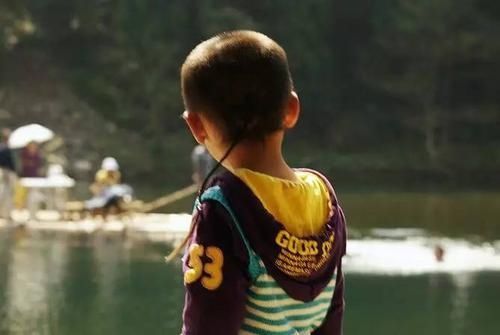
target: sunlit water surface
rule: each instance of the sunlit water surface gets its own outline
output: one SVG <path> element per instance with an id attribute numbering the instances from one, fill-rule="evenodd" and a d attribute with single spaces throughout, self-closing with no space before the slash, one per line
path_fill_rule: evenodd
<path id="1" fill-rule="evenodd" d="M 349 218 L 351 238 L 345 260 L 346 284 L 346 299 L 345 334 L 422 334 L 437 335 L 500 334 L 500 247 L 499 238 L 500 196 L 495 194 L 471 194 L 429 195 L 433 200 L 422 194 L 349 194 L 342 199 Z M 0 335 L 23 334 L 178 334 L 180 329 L 183 292 L 180 263 L 165 264 L 163 258 L 170 248 L 166 243 L 138 240 L 124 235 L 47 233 L 5 228 L 0 233 Z M 434 250 L 437 245 L 445 251 L 442 263 L 435 259 Z"/>

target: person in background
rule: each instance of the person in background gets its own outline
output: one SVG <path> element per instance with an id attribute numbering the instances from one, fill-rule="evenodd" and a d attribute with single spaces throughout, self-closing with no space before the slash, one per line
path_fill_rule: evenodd
<path id="1" fill-rule="evenodd" d="M 22 149 L 21 154 L 21 168 L 20 177 L 25 178 L 35 178 L 42 177 L 42 170 L 41 172 L 42 164 L 42 157 L 38 143 L 34 142 L 29 142 L 27 146 Z"/>
<path id="2" fill-rule="evenodd" d="M 1 130 L 0 139 L 0 217 L 10 220 L 11 211 L 13 206 L 13 201 L 16 178 L 16 168 L 15 163 L 11 149 L 8 146 L 8 141 L 10 134 L 10 130 L 6 128 Z"/>
<path id="3" fill-rule="evenodd" d="M 118 163 L 114 157 L 106 157 L 102 162 L 100 170 L 96 174 L 94 183 L 92 184 L 90 188 L 94 196 L 89 200 L 85 202 L 85 208 L 89 210 L 94 215 L 101 214 L 104 218 L 112 211 L 119 211 L 123 210 L 122 206 L 123 202 L 131 199 L 134 190 L 128 185 L 121 183 L 121 175 Z"/>
<path id="4" fill-rule="evenodd" d="M 443 262 L 444 260 L 445 251 L 443 247 L 439 244 L 435 246 L 434 251 L 434 255 L 437 262 Z"/>
<path id="5" fill-rule="evenodd" d="M 112 157 L 107 157 L 102 160 L 101 167 L 96 173 L 94 182 L 91 186 L 90 189 L 94 196 L 97 196 L 103 192 L 107 188 L 111 186 L 119 184 L 121 181 L 121 174 L 119 165 L 116 159 Z"/>
<path id="6" fill-rule="evenodd" d="M 190 231 L 187 238 L 167 259 L 171 260 L 176 251 L 185 247 L 183 262 L 185 293 L 182 335 L 288 334 L 321 335 L 341 335 L 344 306 L 344 281 L 342 271 L 342 259 L 346 251 L 346 224 L 342 209 L 330 182 L 318 172 L 308 169 L 292 169 L 282 154 L 282 145 L 286 131 L 294 127 L 300 115 L 300 103 L 294 89 L 285 51 L 273 40 L 262 34 L 250 31 L 234 31 L 220 34 L 198 45 L 185 60 L 181 72 L 182 93 L 186 110 L 183 116 L 192 134 L 198 143 L 205 145 L 209 151 L 227 170 L 209 181 L 197 198 Z"/>
<path id="7" fill-rule="evenodd" d="M 43 162 L 39 144 L 33 141 L 29 143 L 22 149 L 20 157 L 20 169 L 19 178 L 38 178 L 42 177 L 42 166 Z M 15 195 L 14 197 L 16 208 L 20 209 L 33 206 L 32 205 L 38 201 L 34 200 L 41 194 L 39 192 L 31 193 L 18 182 L 15 188 Z"/>
<path id="8" fill-rule="evenodd" d="M 212 157 L 204 145 L 199 144 L 193 149 L 191 157 L 193 168 L 193 181 L 200 186 L 205 178 L 207 177 L 210 172 L 215 166 L 215 161 Z"/>

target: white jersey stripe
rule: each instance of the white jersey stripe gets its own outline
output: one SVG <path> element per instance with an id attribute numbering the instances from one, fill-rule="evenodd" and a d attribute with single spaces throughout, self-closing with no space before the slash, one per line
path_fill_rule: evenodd
<path id="1" fill-rule="evenodd" d="M 307 306 L 303 309 L 284 310 L 279 312 L 274 313 L 270 313 L 258 310 L 247 305 L 246 308 L 247 312 L 248 312 L 259 317 L 271 320 L 280 320 L 284 318 L 288 318 L 296 316 L 303 316 L 313 314 L 312 316 L 316 316 L 316 313 L 327 310 L 330 306 L 330 302 L 326 302 L 310 308 L 307 308 Z"/>

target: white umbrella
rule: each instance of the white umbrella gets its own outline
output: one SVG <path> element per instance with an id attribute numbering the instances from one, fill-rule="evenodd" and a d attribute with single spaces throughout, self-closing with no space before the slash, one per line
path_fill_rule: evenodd
<path id="1" fill-rule="evenodd" d="M 9 147 L 15 149 L 25 147 L 28 143 L 33 142 L 42 143 L 48 141 L 54 137 L 54 133 L 49 129 L 41 125 L 37 124 L 30 124 L 18 128 L 12 132 L 9 138 Z"/>

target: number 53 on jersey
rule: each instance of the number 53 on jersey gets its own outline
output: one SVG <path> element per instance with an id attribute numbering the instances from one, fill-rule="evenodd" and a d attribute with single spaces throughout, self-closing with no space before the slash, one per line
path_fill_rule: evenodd
<path id="1" fill-rule="evenodd" d="M 195 243 L 190 245 L 189 250 L 189 258 L 188 265 L 189 269 L 184 274 L 184 280 L 185 284 L 191 284 L 201 279 L 202 286 L 209 290 L 216 290 L 221 284 L 223 280 L 222 268 L 224 260 L 223 253 L 218 247 L 210 246 L 205 247 Z M 202 257 L 205 256 L 209 259 L 204 264 Z"/>

